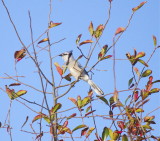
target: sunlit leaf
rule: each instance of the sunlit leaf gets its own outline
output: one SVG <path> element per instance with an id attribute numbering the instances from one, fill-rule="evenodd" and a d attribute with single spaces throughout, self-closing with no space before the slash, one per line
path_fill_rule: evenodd
<path id="1" fill-rule="evenodd" d="M 109 131 L 109 135 L 112 140 L 113 138 L 113 132 L 109 127 L 108 129 Z"/>
<path id="2" fill-rule="evenodd" d="M 160 91 L 160 89 L 158 88 L 154 88 L 152 89 L 151 89 L 150 93 L 156 93 Z"/>
<path id="3" fill-rule="evenodd" d="M 39 44 L 50 40 L 49 39 L 49 38 L 46 38 L 42 39 L 42 40 L 37 43 Z"/>
<path id="4" fill-rule="evenodd" d="M 125 31 L 125 28 L 124 27 L 120 27 L 116 30 L 115 35 L 116 35 Z"/>
<path id="5" fill-rule="evenodd" d="M 89 128 L 88 132 L 86 134 L 86 138 L 90 137 L 89 136 L 95 128 L 94 127 L 90 127 L 92 128 Z"/>
<path id="6" fill-rule="evenodd" d="M 88 29 L 89 29 L 89 31 L 92 37 L 94 34 L 94 32 L 93 23 L 91 22 Z"/>
<path id="7" fill-rule="evenodd" d="M 153 40 L 155 48 L 157 44 L 157 42 L 156 35 L 155 37 L 153 34 Z"/>
<path id="8" fill-rule="evenodd" d="M 91 109 L 91 106 L 89 106 L 88 108 L 87 106 L 86 113 Z"/>
<path id="9" fill-rule="evenodd" d="M 9 85 L 9 87 L 12 86 L 18 86 L 22 84 L 20 83 L 13 83 Z"/>
<path id="10" fill-rule="evenodd" d="M 19 90 L 16 94 L 16 98 L 21 96 L 27 93 L 27 91 L 25 90 Z"/>
<path id="11" fill-rule="evenodd" d="M 68 117 L 67 116 L 67 120 L 68 120 L 76 116 L 76 113 L 74 113 Z"/>
<path id="12" fill-rule="evenodd" d="M 90 101 L 91 100 L 90 97 L 85 97 L 82 101 L 82 106 L 83 106 L 87 105 Z"/>
<path id="13" fill-rule="evenodd" d="M 82 105 L 82 101 L 80 96 L 78 96 L 77 99 L 77 103 L 79 108 L 80 108 L 84 107 Z"/>
<path id="14" fill-rule="evenodd" d="M 137 108 L 135 111 L 135 112 L 140 113 L 140 112 L 144 112 L 144 110 L 140 108 Z"/>
<path id="15" fill-rule="evenodd" d="M 145 56 L 145 52 L 139 52 L 136 56 L 136 58 L 140 58 Z"/>
<path id="16" fill-rule="evenodd" d="M 140 59 L 137 60 L 145 66 L 148 67 L 148 64 L 142 60 Z"/>
<path id="17" fill-rule="evenodd" d="M 120 134 L 119 131 L 114 131 L 113 134 L 112 138 L 113 140 L 117 140 L 118 139 Z"/>
<path id="18" fill-rule="evenodd" d="M 68 99 L 72 101 L 77 107 L 78 105 L 78 104 L 76 100 L 74 98 L 70 97 Z"/>
<path id="19" fill-rule="evenodd" d="M 133 8 L 132 9 L 133 13 L 134 12 L 141 8 L 147 1 L 143 1 L 145 2 L 140 3 L 137 7 Z"/>
<path id="20" fill-rule="evenodd" d="M 151 73 L 152 75 L 152 70 L 148 70 L 150 69 L 147 70 L 142 73 L 142 77 L 146 77 L 150 75 Z"/>
<path id="21" fill-rule="evenodd" d="M 115 91 L 113 97 L 115 104 L 118 100 L 118 91 Z"/>
<path id="22" fill-rule="evenodd" d="M 99 38 L 101 36 L 104 29 L 104 26 L 101 24 L 100 24 L 95 31 L 94 36 L 96 37 L 94 38 Z"/>
<path id="23" fill-rule="evenodd" d="M 128 141 L 128 138 L 126 134 L 125 133 L 122 137 L 122 141 Z"/>
<path id="24" fill-rule="evenodd" d="M 68 127 L 66 127 L 62 129 L 64 130 L 62 131 L 68 132 L 66 133 L 72 134 L 72 132 Z"/>
<path id="25" fill-rule="evenodd" d="M 57 103 L 50 111 L 51 114 L 53 114 L 57 112 L 62 106 L 62 104 L 61 103 Z"/>
<path id="26" fill-rule="evenodd" d="M 63 74 L 63 70 L 57 62 L 55 62 L 54 65 L 55 65 L 58 72 L 62 77 Z"/>
<path id="27" fill-rule="evenodd" d="M 81 33 L 80 36 L 79 34 L 76 40 L 76 44 L 78 45 L 82 35 Z"/>
<path id="28" fill-rule="evenodd" d="M 98 55 L 98 60 L 102 60 L 100 59 L 103 58 L 106 53 L 107 53 L 108 45 L 104 45 L 99 54 Z"/>
<path id="29" fill-rule="evenodd" d="M 105 98 L 100 96 L 96 96 L 106 104 L 109 106 L 108 100 Z"/>
<path id="30" fill-rule="evenodd" d="M 72 132 L 76 131 L 77 130 L 88 126 L 85 125 L 83 124 L 81 125 L 79 125 L 72 130 Z"/>
<path id="31" fill-rule="evenodd" d="M 106 141 L 107 136 L 108 138 L 109 132 L 109 131 L 107 127 L 104 127 L 102 134 L 102 140 L 105 141 Z"/>
<path id="32" fill-rule="evenodd" d="M 6 92 L 11 100 L 13 100 L 15 97 L 15 90 L 13 89 L 9 89 L 7 85 L 5 86 L 6 88 Z"/>
<path id="33" fill-rule="evenodd" d="M 156 116 L 148 116 L 144 117 L 144 122 L 152 121 L 155 117 Z"/>
<path id="34" fill-rule="evenodd" d="M 82 42 L 78 45 L 80 46 L 84 44 L 93 43 L 93 41 L 91 40 L 86 40 Z"/>
<path id="35" fill-rule="evenodd" d="M 49 27 L 47 28 L 52 28 L 61 24 L 63 23 L 55 23 L 52 21 L 51 20 Z"/>
<path id="36" fill-rule="evenodd" d="M 48 116 L 42 113 L 38 114 L 40 115 L 35 116 L 33 120 L 32 119 L 32 123 L 39 119 L 46 117 Z"/>
<path id="37" fill-rule="evenodd" d="M 63 127 L 67 127 L 68 123 L 68 120 L 67 120 L 63 123 Z"/>
<path id="38" fill-rule="evenodd" d="M 26 55 L 26 50 L 25 49 L 21 49 L 21 50 L 15 52 L 14 57 L 15 58 L 17 62 L 24 58 Z"/>
<path id="39" fill-rule="evenodd" d="M 111 97 L 110 97 L 109 101 L 111 106 L 114 102 L 113 96 Z"/>

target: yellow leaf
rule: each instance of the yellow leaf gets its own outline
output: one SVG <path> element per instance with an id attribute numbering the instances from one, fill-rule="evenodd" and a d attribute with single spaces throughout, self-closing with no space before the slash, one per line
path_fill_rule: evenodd
<path id="1" fill-rule="evenodd" d="M 145 2 L 140 3 L 140 5 L 136 6 L 138 7 L 132 8 L 133 13 L 134 12 L 141 8 L 147 1 L 143 1 Z"/>
<path id="2" fill-rule="evenodd" d="M 52 28 L 61 24 L 63 23 L 55 23 L 52 21 L 51 20 L 49 27 L 47 28 Z"/>
<path id="3" fill-rule="evenodd" d="M 47 38 L 45 38 L 43 39 L 42 40 L 37 43 L 39 44 L 50 40 Z"/>

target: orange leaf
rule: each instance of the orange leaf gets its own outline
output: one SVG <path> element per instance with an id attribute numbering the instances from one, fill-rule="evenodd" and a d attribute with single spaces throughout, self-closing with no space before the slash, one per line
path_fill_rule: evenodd
<path id="1" fill-rule="evenodd" d="M 49 27 L 47 28 L 51 28 L 59 25 L 63 23 L 55 23 L 52 21 L 51 20 Z"/>
<path id="2" fill-rule="evenodd" d="M 63 74 L 63 70 L 57 62 L 55 62 L 54 65 L 55 65 L 58 72 L 62 77 Z"/>
<path id="3" fill-rule="evenodd" d="M 140 5 L 136 6 L 138 7 L 132 8 L 133 13 L 134 12 L 141 8 L 147 1 L 143 1 L 145 2 L 140 3 Z"/>
<path id="4" fill-rule="evenodd" d="M 25 49 L 21 49 L 21 50 L 15 52 L 14 57 L 18 63 L 18 61 L 19 61 L 26 56 L 25 52 L 27 51 Z"/>
<path id="5" fill-rule="evenodd" d="M 153 39 L 154 45 L 155 47 L 157 45 L 157 41 L 156 36 L 153 35 Z"/>
<path id="6" fill-rule="evenodd" d="M 76 100 L 74 98 L 70 97 L 68 99 L 72 101 L 77 107 L 78 105 L 78 104 Z"/>
<path id="7" fill-rule="evenodd" d="M 50 40 L 49 39 L 49 38 L 46 38 L 42 39 L 42 40 L 37 43 L 39 44 Z"/>
<path id="8" fill-rule="evenodd" d="M 80 46 L 84 44 L 90 43 L 94 43 L 93 42 L 92 40 L 87 40 L 82 42 L 78 45 Z"/>
<path id="9" fill-rule="evenodd" d="M 47 117 L 45 114 L 41 113 L 39 115 L 35 116 L 33 120 L 32 119 L 32 123 L 39 119 L 46 117 Z"/>
<path id="10" fill-rule="evenodd" d="M 125 28 L 124 27 L 120 27 L 116 30 L 115 35 L 116 35 L 125 31 Z"/>

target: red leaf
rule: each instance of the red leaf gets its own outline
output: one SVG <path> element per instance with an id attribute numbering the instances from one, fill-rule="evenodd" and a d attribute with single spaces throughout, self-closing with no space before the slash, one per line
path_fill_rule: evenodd
<path id="1" fill-rule="evenodd" d="M 85 128 L 81 131 L 81 136 L 82 136 L 86 135 L 88 128 L 89 127 Z"/>
<path id="2" fill-rule="evenodd" d="M 9 87 L 12 86 L 18 86 L 22 84 L 19 83 L 13 83 L 9 85 Z"/>
<path id="3" fill-rule="evenodd" d="M 67 127 L 68 123 L 68 121 L 66 121 L 63 123 L 63 127 Z"/>
<path id="4" fill-rule="evenodd" d="M 62 77 L 63 74 L 63 70 L 57 62 L 55 62 L 54 65 L 55 65 L 58 72 Z"/>
<path id="5" fill-rule="evenodd" d="M 125 127 L 124 122 L 122 121 L 117 121 L 117 123 L 120 129 L 123 130 Z"/>
<path id="6" fill-rule="evenodd" d="M 125 28 L 124 27 L 120 27 L 116 30 L 115 35 L 116 35 L 125 31 Z"/>
<path id="7" fill-rule="evenodd" d="M 96 111 L 97 110 L 92 110 L 94 111 L 91 111 L 85 114 L 85 117 L 90 114 Z"/>

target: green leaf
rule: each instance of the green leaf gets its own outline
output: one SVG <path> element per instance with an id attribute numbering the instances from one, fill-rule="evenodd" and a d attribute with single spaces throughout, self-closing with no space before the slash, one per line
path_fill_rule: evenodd
<path id="1" fill-rule="evenodd" d="M 109 131 L 107 127 L 104 127 L 102 134 L 102 140 L 105 141 L 106 141 L 107 136 L 108 138 L 109 132 Z"/>
<path id="2" fill-rule="evenodd" d="M 144 57 L 145 56 L 145 52 L 140 52 L 136 55 L 136 59 L 139 58 Z"/>
<path id="3" fill-rule="evenodd" d="M 113 131 L 111 129 L 107 129 L 109 130 L 109 135 L 112 140 L 113 138 Z"/>
<path id="4" fill-rule="evenodd" d="M 112 98 L 111 96 L 109 100 L 110 104 L 111 106 L 114 102 L 114 100 L 113 95 Z"/>
<path id="5" fill-rule="evenodd" d="M 140 59 L 137 60 L 145 66 L 148 67 L 148 64 L 142 60 Z"/>
<path id="6" fill-rule="evenodd" d="M 153 40 L 155 48 L 157 45 L 157 41 L 156 36 L 153 35 Z"/>
<path id="7" fill-rule="evenodd" d="M 77 130 L 88 126 L 85 125 L 83 124 L 81 125 L 79 125 L 72 130 L 72 132 L 76 131 Z"/>
<path id="8" fill-rule="evenodd" d="M 92 131 L 96 128 L 93 127 L 89 128 L 89 130 L 86 134 L 86 138 L 88 138 L 88 137 L 92 132 Z"/>
<path id="9" fill-rule="evenodd" d="M 107 59 L 111 58 L 112 56 L 113 55 L 108 55 L 104 57 L 103 57 L 100 59 L 101 61 Z"/>
<path id="10" fill-rule="evenodd" d="M 148 70 L 150 69 L 147 70 L 142 73 L 142 77 L 146 77 L 150 75 L 151 73 L 152 75 L 152 70 Z"/>
<path id="11" fill-rule="evenodd" d="M 35 116 L 33 120 L 32 119 L 32 123 L 39 119 L 43 118 L 47 118 L 47 115 L 46 115 L 42 113 L 38 114 L 40 115 Z"/>
<path id="12" fill-rule="evenodd" d="M 133 76 L 130 80 L 129 78 L 128 85 L 129 88 L 133 80 Z"/>
<path id="13" fill-rule="evenodd" d="M 125 133 L 122 137 L 122 141 L 128 141 L 128 138 L 126 134 Z"/>
<path id="14" fill-rule="evenodd" d="M 78 96 L 77 99 L 77 103 L 79 108 L 80 108 L 84 107 L 82 105 L 82 101 L 80 96 Z"/>
<path id="15" fill-rule="evenodd" d="M 144 112 L 144 110 L 140 108 L 138 108 L 134 111 L 138 113 Z"/>
<path id="16" fill-rule="evenodd" d="M 114 131 L 113 134 L 112 140 L 113 138 L 113 140 L 117 140 L 119 136 L 119 135 L 118 131 Z"/>
<path id="17" fill-rule="evenodd" d="M 88 29 L 89 29 L 89 31 L 92 37 L 94 34 L 94 32 L 93 23 L 91 22 Z"/>
<path id="18" fill-rule="evenodd" d="M 100 99 L 109 106 L 108 100 L 105 98 L 100 96 L 96 96 Z"/>
<path id="19" fill-rule="evenodd" d="M 89 106 L 88 108 L 87 106 L 86 113 L 91 109 L 91 106 Z"/>
<path id="20" fill-rule="evenodd" d="M 155 88 L 151 89 L 152 90 L 148 93 L 156 93 L 160 91 L 160 89 L 158 88 Z"/>
<path id="21" fill-rule="evenodd" d="M 76 40 L 76 44 L 78 45 L 82 35 L 81 33 L 80 36 L 79 34 Z"/>
<path id="22" fill-rule="evenodd" d="M 82 105 L 83 107 L 87 105 L 90 101 L 91 100 L 89 96 L 87 97 L 85 97 L 82 101 Z"/>
<path id="23" fill-rule="evenodd" d="M 62 106 L 62 104 L 61 103 L 57 103 L 50 111 L 52 115 L 53 114 L 57 112 L 57 110 L 59 110 Z"/>
<path id="24" fill-rule="evenodd" d="M 95 36 L 95 38 L 99 38 L 101 36 L 104 29 L 104 27 L 101 23 L 97 28 L 94 34 Z"/>
<path id="25" fill-rule="evenodd" d="M 107 52 L 108 46 L 109 45 L 104 45 L 99 54 L 98 55 L 98 60 L 101 60 Z"/>

